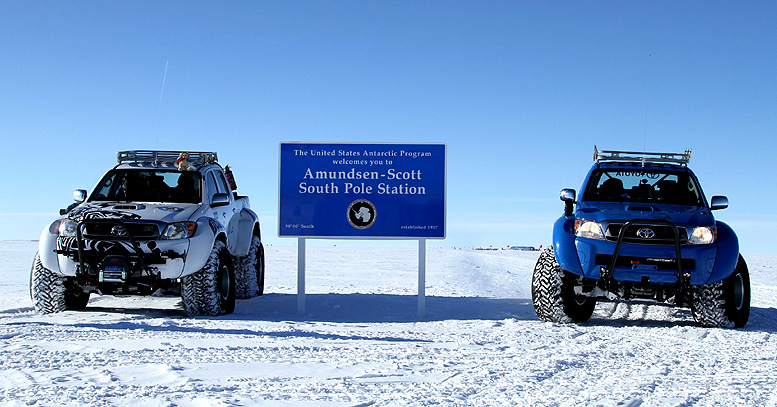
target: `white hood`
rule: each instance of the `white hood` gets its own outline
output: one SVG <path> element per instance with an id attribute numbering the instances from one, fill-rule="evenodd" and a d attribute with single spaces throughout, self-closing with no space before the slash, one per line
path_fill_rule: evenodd
<path id="1" fill-rule="evenodd" d="M 199 210 L 202 204 L 172 203 L 132 203 L 110 202 L 88 202 L 72 210 L 66 217 L 77 221 L 81 221 L 85 218 L 114 218 L 121 219 L 162 221 L 167 223 L 180 222 L 190 220 Z"/>

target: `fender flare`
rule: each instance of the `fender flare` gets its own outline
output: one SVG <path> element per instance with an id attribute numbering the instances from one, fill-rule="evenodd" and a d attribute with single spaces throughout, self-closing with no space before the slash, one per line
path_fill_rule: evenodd
<path id="1" fill-rule="evenodd" d="M 57 239 L 59 238 L 58 227 L 62 219 L 58 218 L 47 225 L 43 230 L 39 238 L 38 251 L 41 263 L 43 267 L 56 273 L 61 274 L 58 256 L 56 252 L 57 244 Z"/>
<path id="2" fill-rule="evenodd" d="M 565 270 L 582 276 L 584 273 L 577 254 L 577 248 L 575 243 L 576 237 L 573 232 L 575 218 L 571 216 L 566 217 L 562 216 L 554 223 L 553 232 L 553 238 L 554 254 L 559 265 Z"/>
<path id="3" fill-rule="evenodd" d="M 232 240 L 228 244 L 228 248 L 231 254 L 236 257 L 242 257 L 248 255 L 252 238 L 255 229 L 259 229 L 259 225 L 258 216 L 251 210 L 247 208 L 243 208 L 238 214 L 234 215 L 230 221 L 230 230 L 236 227 L 237 232 Z"/>
<path id="4" fill-rule="evenodd" d="M 184 265 L 184 268 L 181 277 L 197 272 L 205 266 L 217 239 L 226 242 L 226 232 L 223 226 L 217 221 L 210 217 L 204 216 L 197 219 L 197 229 L 194 235 L 189 238 L 189 248 Z"/>
<path id="5" fill-rule="evenodd" d="M 717 239 L 715 243 L 717 247 L 717 252 L 714 266 L 707 284 L 711 284 L 726 279 L 734 273 L 739 257 L 739 248 L 738 237 L 731 227 L 725 223 L 720 221 L 716 221 L 717 231 Z"/>

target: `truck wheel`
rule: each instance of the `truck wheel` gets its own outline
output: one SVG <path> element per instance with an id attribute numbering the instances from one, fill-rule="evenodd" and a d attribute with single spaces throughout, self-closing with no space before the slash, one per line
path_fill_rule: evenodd
<path id="1" fill-rule="evenodd" d="M 264 290 L 264 276 L 265 268 L 264 249 L 260 239 L 253 235 L 248 255 L 239 258 L 235 258 L 237 283 L 236 288 L 236 297 L 244 299 L 251 298 L 258 295 L 262 295 Z"/>
<path id="2" fill-rule="evenodd" d="M 67 310 L 67 305 L 65 293 L 65 278 L 44 267 L 41 262 L 39 254 L 36 253 L 31 269 L 30 282 L 30 294 L 35 312 L 41 314 L 48 314 L 61 312 Z"/>
<path id="3" fill-rule="evenodd" d="M 264 292 L 265 280 L 265 274 L 266 270 L 265 265 L 265 253 L 263 245 L 260 241 L 257 253 L 258 253 L 257 264 L 256 270 L 258 282 L 257 283 L 257 296 L 262 296 Z"/>
<path id="4" fill-rule="evenodd" d="M 730 327 L 739 328 L 745 326 L 749 318 L 750 308 L 750 282 L 748 269 L 744 259 L 740 254 L 734 273 L 726 279 L 712 284 L 692 286 L 692 298 L 691 309 L 694 319 L 699 326 L 706 327 Z"/>
<path id="5" fill-rule="evenodd" d="M 739 255 L 735 272 L 732 276 L 725 280 L 724 287 L 724 293 L 726 304 L 726 314 L 729 320 L 733 323 L 735 328 L 740 328 L 745 326 L 749 319 L 751 294 L 750 289 L 750 281 L 748 268 L 743 257 Z"/>
<path id="6" fill-rule="evenodd" d="M 596 298 L 588 297 L 575 294 L 574 288 L 579 277 L 562 269 L 556 260 L 552 246 L 544 250 L 539 257 L 534 270 L 532 281 L 532 298 L 536 314 L 540 320 L 559 323 L 584 322 L 590 319 L 596 304 Z"/>
<path id="7" fill-rule="evenodd" d="M 190 316 L 215 316 L 233 313 L 235 305 L 235 273 L 231 257 L 224 243 L 217 240 L 214 244 L 210 257 L 203 268 L 199 271 L 182 278 L 181 291 L 182 300 L 185 312 Z"/>
<path id="8" fill-rule="evenodd" d="M 39 254 L 36 253 L 33 263 L 30 276 L 30 294 L 34 308 L 37 313 L 44 314 L 55 313 L 70 309 L 75 310 L 86 308 L 90 294 L 83 291 L 73 278 L 63 277 L 44 267 L 41 262 Z"/>
<path id="9" fill-rule="evenodd" d="M 64 287 L 65 285 L 65 300 L 67 305 L 67 309 L 78 310 L 86 308 L 90 297 L 90 293 L 84 292 L 80 286 L 77 283 L 74 278 L 65 278 Z"/>

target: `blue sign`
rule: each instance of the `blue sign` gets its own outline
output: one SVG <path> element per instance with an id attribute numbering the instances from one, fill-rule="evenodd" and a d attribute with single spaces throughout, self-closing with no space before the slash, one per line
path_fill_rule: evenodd
<path id="1" fill-rule="evenodd" d="M 351 144 L 329 143 L 280 143 L 279 199 L 279 237 L 339 238 L 385 238 L 416 239 L 421 238 L 444 239 L 446 216 L 446 144 L 377 144 L 363 143 Z"/>

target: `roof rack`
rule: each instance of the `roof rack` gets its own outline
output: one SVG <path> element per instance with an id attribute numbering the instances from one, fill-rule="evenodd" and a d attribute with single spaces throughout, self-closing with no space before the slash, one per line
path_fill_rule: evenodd
<path id="1" fill-rule="evenodd" d="M 604 161 L 622 161 L 641 162 L 644 167 L 644 163 L 674 163 L 683 165 L 687 165 L 690 160 L 692 149 L 686 149 L 684 153 L 666 153 L 644 152 L 617 151 L 613 150 L 598 150 L 595 144 L 594 149 L 594 161 L 598 163 Z"/>
<path id="2" fill-rule="evenodd" d="M 121 151 L 117 152 L 117 160 L 120 164 L 124 162 L 151 162 L 155 167 L 161 163 L 170 165 L 176 163 L 183 153 L 188 154 L 188 161 L 192 164 L 197 166 L 210 163 L 218 162 L 217 153 L 213 152 L 176 151 L 139 150 L 131 150 L 129 151 Z"/>

